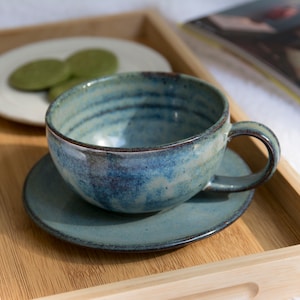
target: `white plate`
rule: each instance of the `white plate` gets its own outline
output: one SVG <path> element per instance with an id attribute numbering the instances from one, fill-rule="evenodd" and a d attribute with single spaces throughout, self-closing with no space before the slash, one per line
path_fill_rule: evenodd
<path id="1" fill-rule="evenodd" d="M 45 124 L 44 117 L 49 104 L 46 98 L 46 92 L 41 92 L 35 93 L 18 91 L 10 87 L 7 82 L 7 78 L 15 69 L 23 64 L 33 60 L 45 58 L 55 58 L 64 59 L 76 50 L 92 47 L 100 47 L 111 51 L 115 53 L 119 60 L 119 67 L 118 72 L 139 71 L 161 71 L 170 72 L 171 68 L 167 60 L 160 54 L 154 50 L 141 44 L 125 40 L 109 38 L 85 37 L 56 39 L 39 42 L 20 47 L 3 54 L 0 57 L 0 115 L 6 118 L 19 122 L 33 125 L 42 126 Z"/>

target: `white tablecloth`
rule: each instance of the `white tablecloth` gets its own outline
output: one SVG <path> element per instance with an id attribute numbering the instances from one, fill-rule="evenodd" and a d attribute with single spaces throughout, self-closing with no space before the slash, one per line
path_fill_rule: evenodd
<path id="1" fill-rule="evenodd" d="M 217 50 L 213 50 L 193 37 L 181 31 L 180 35 L 193 51 L 198 55 L 200 60 L 222 85 L 235 101 L 244 111 L 248 115 L 249 119 L 261 122 L 270 127 L 277 135 L 281 144 L 282 155 L 300 175 L 300 104 L 285 94 L 262 76 L 251 68 L 225 53 L 220 54 Z M 243 0 L 215 0 L 211 1 L 199 0 L 113 0 L 106 1 L 100 0 L 22 0 L 12 0 L 6 1 L 0 0 L 0 30 L 19 26 L 30 25 L 67 19 L 98 15 L 111 14 L 149 8 L 155 8 L 169 21 L 174 25 L 196 17 L 205 15 L 247 1 Z"/>

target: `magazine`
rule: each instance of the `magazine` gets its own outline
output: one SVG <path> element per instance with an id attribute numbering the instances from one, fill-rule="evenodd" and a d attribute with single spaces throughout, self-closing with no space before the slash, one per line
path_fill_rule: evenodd
<path id="1" fill-rule="evenodd" d="M 251 2 L 223 11 L 208 16 L 190 20 L 183 24 L 183 28 L 187 29 L 197 34 L 197 36 L 212 40 L 225 49 L 247 61 L 287 91 L 300 101 L 300 0 L 261 0 Z"/>

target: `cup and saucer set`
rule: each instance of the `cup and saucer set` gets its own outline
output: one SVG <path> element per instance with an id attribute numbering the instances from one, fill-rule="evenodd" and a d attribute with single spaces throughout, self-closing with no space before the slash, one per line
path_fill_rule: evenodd
<path id="1" fill-rule="evenodd" d="M 256 187 L 262 184 L 274 174 L 280 155 L 280 148 L 277 138 L 271 130 L 262 124 L 249 121 L 230 123 L 229 103 L 223 93 L 212 85 L 192 76 L 174 73 L 167 67 L 162 69 L 142 71 L 124 71 L 80 83 L 58 96 L 46 109 L 45 124 L 49 153 L 34 165 L 24 183 L 23 196 L 25 209 L 34 222 L 43 229 L 56 237 L 78 245 L 110 251 L 127 252 L 141 252 L 174 249 L 213 235 L 231 224 L 241 216 L 249 207 Z M 228 141 L 242 135 L 252 136 L 260 140 L 268 149 L 268 158 L 265 168 L 253 174 L 245 161 L 236 153 L 228 148 Z"/>

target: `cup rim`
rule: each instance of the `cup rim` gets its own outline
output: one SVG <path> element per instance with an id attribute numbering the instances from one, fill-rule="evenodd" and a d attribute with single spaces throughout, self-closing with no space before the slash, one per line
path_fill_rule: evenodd
<path id="1" fill-rule="evenodd" d="M 226 123 L 229 117 L 229 104 L 225 95 L 215 86 L 206 81 L 194 76 L 173 72 L 124 72 L 89 80 L 79 84 L 58 96 L 49 106 L 46 112 L 45 119 L 46 129 L 59 138 L 66 141 L 71 144 L 85 148 L 107 152 L 114 152 L 118 153 L 123 152 L 127 152 L 131 153 L 136 152 L 148 152 L 165 150 L 187 144 L 191 144 L 214 133 Z M 60 132 L 52 123 L 51 118 L 51 114 L 54 109 L 60 105 L 58 104 L 71 96 L 69 95 L 75 94 L 92 86 L 111 79 L 115 79 L 116 77 L 139 76 L 142 74 L 146 77 L 153 76 L 168 78 L 171 77 L 178 77 L 200 83 L 207 86 L 220 96 L 223 102 L 223 113 L 215 123 L 204 131 L 194 135 L 168 143 L 155 146 L 143 147 L 113 147 L 90 144 L 73 139 Z"/>

